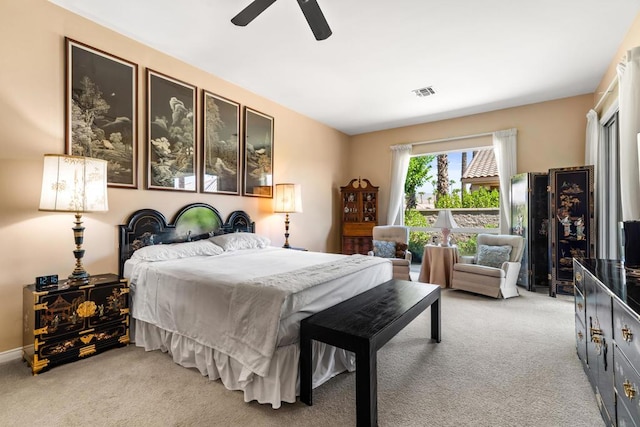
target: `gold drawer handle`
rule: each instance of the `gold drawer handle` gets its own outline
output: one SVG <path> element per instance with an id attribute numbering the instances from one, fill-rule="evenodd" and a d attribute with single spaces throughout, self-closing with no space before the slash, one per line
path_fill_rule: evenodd
<path id="1" fill-rule="evenodd" d="M 578 303 L 577 306 L 580 311 L 584 310 L 583 309 L 583 305 L 582 303 Z"/>
<path id="2" fill-rule="evenodd" d="M 633 335 L 633 334 L 626 324 L 621 330 L 623 339 L 627 342 L 631 342 Z"/>
<path id="3" fill-rule="evenodd" d="M 576 272 L 575 276 L 576 280 L 576 281 L 581 282 L 583 277 L 581 273 L 580 272 Z"/>
<path id="4" fill-rule="evenodd" d="M 637 392 L 636 391 L 633 387 L 633 385 L 627 380 L 625 380 L 623 384 L 624 391 L 625 395 L 629 400 L 633 400 Z"/>
<path id="5" fill-rule="evenodd" d="M 578 334 L 577 334 L 580 341 L 584 340 L 583 339 L 583 334 L 582 332 L 578 332 Z"/>
<path id="6" fill-rule="evenodd" d="M 83 302 L 77 307 L 76 312 L 77 315 L 83 318 L 90 317 L 94 315 L 97 309 L 97 304 L 93 301 L 86 301 L 84 302 Z"/>
<path id="7" fill-rule="evenodd" d="M 598 355 L 600 355 L 602 350 L 603 341 L 602 336 L 602 330 L 597 328 L 590 328 L 591 334 L 591 340 L 595 345 L 595 350 Z"/>

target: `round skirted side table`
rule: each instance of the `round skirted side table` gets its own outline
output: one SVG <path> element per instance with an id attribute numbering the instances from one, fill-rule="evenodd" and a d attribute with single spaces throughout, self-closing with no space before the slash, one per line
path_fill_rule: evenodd
<path id="1" fill-rule="evenodd" d="M 459 262 L 459 256 L 457 246 L 452 246 L 425 245 L 424 250 L 419 278 L 419 282 L 437 284 L 446 288 L 451 287 L 451 281 L 454 263 Z"/>

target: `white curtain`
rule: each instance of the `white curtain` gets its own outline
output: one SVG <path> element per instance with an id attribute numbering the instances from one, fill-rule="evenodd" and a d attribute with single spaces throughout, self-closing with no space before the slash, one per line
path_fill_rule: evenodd
<path id="1" fill-rule="evenodd" d="M 635 47 L 627 52 L 626 63 L 618 65 L 617 70 L 619 85 L 619 102 L 620 180 L 622 215 L 622 220 L 640 220 L 640 178 L 638 140 L 638 135 L 640 131 L 640 47 Z"/>
<path id="2" fill-rule="evenodd" d="M 387 225 L 404 225 L 404 204 L 405 194 L 404 190 L 408 168 L 412 151 L 412 144 L 396 145 L 390 147 L 392 154 L 392 159 L 389 202 L 387 217 Z"/>
<path id="3" fill-rule="evenodd" d="M 605 232 L 608 228 L 607 222 L 609 218 L 607 214 L 603 196 L 605 191 L 604 186 L 607 180 L 601 175 L 605 168 L 601 167 L 606 163 L 606 151 L 600 149 L 600 136 L 601 128 L 596 111 L 590 109 L 586 116 L 587 120 L 585 150 L 585 165 L 594 165 L 594 173 L 595 219 L 597 226 L 596 251 L 597 257 L 602 257 L 607 251 L 607 239 L 603 238 Z"/>
<path id="4" fill-rule="evenodd" d="M 517 151 L 516 147 L 517 139 L 517 128 L 505 130 L 497 131 L 493 133 L 493 145 L 500 181 L 500 234 L 510 234 L 510 218 L 511 200 L 510 193 L 511 177 L 516 173 L 517 167 Z"/>
<path id="5" fill-rule="evenodd" d="M 598 151 L 600 126 L 597 113 L 592 109 L 586 114 L 587 120 L 586 138 L 585 147 L 585 165 L 592 165 L 596 166 L 598 161 Z M 595 175 L 597 176 L 597 171 Z"/>

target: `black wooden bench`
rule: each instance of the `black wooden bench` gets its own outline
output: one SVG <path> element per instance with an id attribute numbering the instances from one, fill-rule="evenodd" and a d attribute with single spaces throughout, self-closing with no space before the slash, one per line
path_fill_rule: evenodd
<path id="1" fill-rule="evenodd" d="M 300 401 L 312 406 L 312 340 L 320 341 L 356 353 L 356 414 L 358 426 L 377 426 L 377 351 L 422 312 L 431 305 L 431 338 L 437 342 L 441 340 L 440 305 L 440 286 L 399 280 L 392 280 L 313 315 L 301 321 L 300 338 Z"/>

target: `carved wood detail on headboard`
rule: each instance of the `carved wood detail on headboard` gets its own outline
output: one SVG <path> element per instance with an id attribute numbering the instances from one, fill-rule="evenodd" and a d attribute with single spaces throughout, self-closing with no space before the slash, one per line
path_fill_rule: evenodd
<path id="1" fill-rule="evenodd" d="M 217 209 L 205 203 L 192 203 L 182 208 L 175 216 L 172 222 L 168 224 L 164 215 L 155 209 L 143 209 L 133 212 L 124 225 L 119 225 L 119 277 L 123 276 L 125 261 L 130 258 L 135 250 L 148 245 L 166 244 L 198 240 L 221 234 L 236 232 L 255 232 L 255 224 L 246 212 L 239 210 L 232 212 L 224 223 Z"/>

